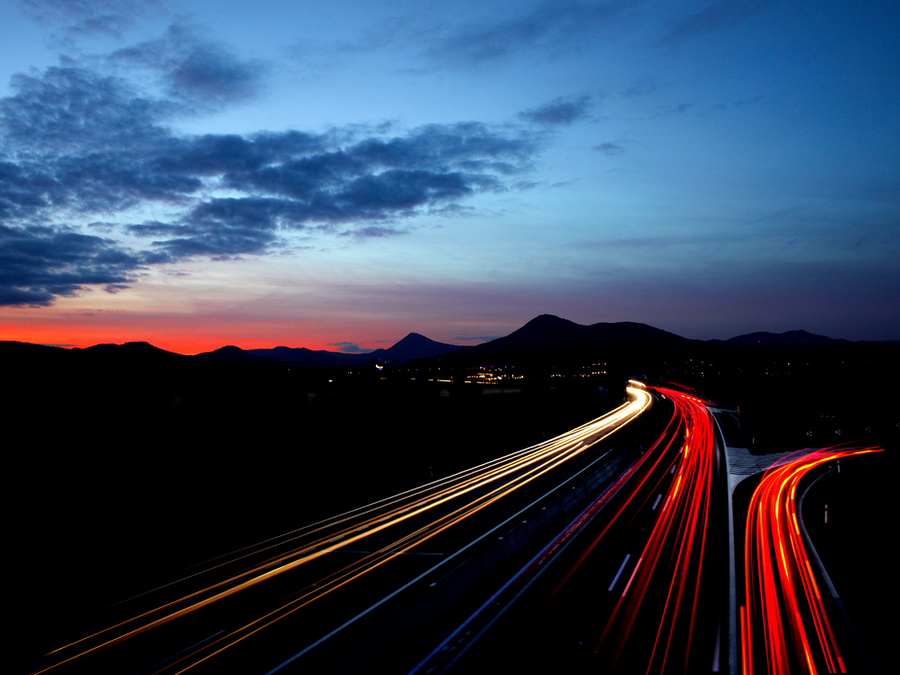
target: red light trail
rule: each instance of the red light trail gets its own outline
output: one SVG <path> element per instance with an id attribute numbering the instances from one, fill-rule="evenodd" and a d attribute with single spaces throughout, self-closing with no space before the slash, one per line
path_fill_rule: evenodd
<path id="1" fill-rule="evenodd" d="M 744 603 L 740 609 L 741 671 L 746 675 L 764 672 L 774 674 L 793 672 L 847 672 L 832 630 L 801 534 L 796 507 L 796 491 L 799 483 L 809 472 L 825 463 L 852 456 L 881 451 L 881 447 L 827 448 L 808 451 L 766 471 L 750 500 L 744 539 Z"/>
<path id="2" fill-rule="evenodd" d="M 636 462 L 561 536 L 570 538 L 572 528 L 591 530 L 585 545 L 561 568 L 531 616 L 513 621 L 505 630 L 508 642 L 498 649 L 506 654 L 528 641 L 530 660 L 542 658 L 546 664 L 579 672 L 610 669 L 637 672 L 696 671 L 717 670 L 723 655 L 717 641 L 727 609 L 721 601 L 727 587 L 727 521 L 723 516 L 725 494 L 719 450 L 715 442 L 713 419 L 705 400 L 677 389 L 646 387 L 672 403 L 671 413 L 661 432 Z M 545 565 L 543 557 L 519 575 L 525 578 Z M 588 521 L 605 505 L 610 513 L 600 514 L 596 526 Z M 563 547 L 556 541 L 547 548 L 547 557 Z M 625 555 L 621 563 L 610 566 L 610 558 Z M 539 644 L 544 651 L 538 657 L 534 650 Z M 555 636 L 542 644 L 545 634 Z M 515 587 L 506 594 L 516 595 Z"/>
<path id="3" fill-rule="evenodd" d="M 652 582 L 665 578 L 667 586 L 651 649 L 647 653 L 646 672 L 661 672 L 671 667 L 670 659 L 679 659 L 678 669 L 686 670 L 691 659 L 692 641 L 698 621 L 698 605 L 710 514 L 715 502 L 713 496 L 715 481 L 715 446 L 712 417 L 702 399 L 676 390 L 655 388 L 655 392 L 667 396 L 672 402 L 684 428 L 684 440 L 677 455 L 664 454 L 659 457 L 669 457 L 674 477 L 663 497 L 662 507 L 643 548 L 637 557 L 637 562 L 599 638 L 595 651 L 602 652 L 605 646 L 614 666 L 629 639 L 638 614 L 648 597 Z M 643 481 L 635 487 L 633 495 L 640 493 Z"/>

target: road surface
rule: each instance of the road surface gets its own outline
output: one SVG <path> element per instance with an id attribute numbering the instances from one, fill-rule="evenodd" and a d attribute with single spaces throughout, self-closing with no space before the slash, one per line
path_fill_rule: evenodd
<path id="1" fill-rule="evenodd" d="M 517 672 L 717 672 L 727 669 L 728 561 L 727 491 L 721 448 L 717 442 L 707 402 L 686 391 L 657 387 L 648 389 L 671 405 L 671 419 L 643 456 L 561 534 L 412 671 L 417 673 L 466 672 L 484 668 Z"/>
<path id="2" fill-rule="evenodd" d="M 628 387 L 628 401 L 598 419 L 548 441 L 398 495 L 324 520 L 221 558 L 188 572 L 184 577 L 108 609 L 100 616 L 86 620 L 81 632 L 46 655 L 31 672 L 146 673 L 221 672 L 241 664 L 241 672 L 293 671 L 308 662 L 327 670 L 329 662 L 315 661 L 322 645 L 364 617 L 391 603 L 399 595 L 413 592 L 465 560 L 466 552 L 523 508 L 540 500 L 577 471 L 589 471 L 603 440 L 634 421 L 651 404 L 651 396 L 641 387 Z"/>

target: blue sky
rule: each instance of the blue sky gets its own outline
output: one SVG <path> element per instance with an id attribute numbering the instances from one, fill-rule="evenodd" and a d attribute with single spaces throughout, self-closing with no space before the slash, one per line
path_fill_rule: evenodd
<path id="1" fill-rule="evenodd" d="M 187 354 L 231 343 L 244 347 L 376 348 L 416 331 L 441 341 L 468 344 L 507 334 L 540 313 L 552 313 L 580 323 L 640 321 L 693 338 L 726 338 L 750 331 L 803 329 L 847 339 L 900 339 L 900 46 L 900 9 L 891 2 L 348 2 L 105 0 L 19 0 L 0 5 L 0 338 L 77 345 L 142 339 Z"/>

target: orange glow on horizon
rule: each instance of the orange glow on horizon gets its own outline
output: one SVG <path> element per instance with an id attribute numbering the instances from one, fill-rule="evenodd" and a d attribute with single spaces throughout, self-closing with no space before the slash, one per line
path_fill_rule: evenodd
<path id="1" fill-rule="evenodd" d="M 272 348 L 279 346 L 317 350 L 340 351 L 335 343 L 351 341 L 364 350 L 390 347 L 413 330 L 438 341 L 453 343 L 453 337 L 443 338 L 437 333 L 441 328 L 416 325 L 412 326 L 403 319 L 366 320 L 336 318 L 299 320 L 250 319 L 221 313 L 210 315 L 172 313 L 90 312 L 59 311 L 55 308 L 5 308 L 0 315 L 0 341 L 13 341 L 72 348 L 84 348 L 99 344 L 122 344 L 128 342 L 145 342 L 164 350 L 186 355 L 209 352 L 231 344 L 243 349 Z"/>
<path id="2" fill-rule="evenodd" d="M 287 331 L 278 336 L 267 330 L 265 326 L 243 323 L 237 326 L 185 326 L 176 321 L 163 321 L 154 326 L 133 325 L 121 325 L 85 326 L 77 324 L 58 325 L 21 326 L 4 323 L 0 329 L 0 340 L 73 348 L 84 348 L 100 344 L 123 344 L 129 342 L 147 342 L 156 347 L 179 354 L 190 355 L 213 351 L 229 344 L 244 349 L 269 348 L 278 346 L 303 347 L 314 350 L 338 351 L 331 343 L 340 341 L 341 332 L 336 329 L 331 337 L 292 335 Z M 374 349 L 378 346 L 392 346 L 387 344 L 368 347 L 364 343 L 359 346 L 364 349 Z"/>

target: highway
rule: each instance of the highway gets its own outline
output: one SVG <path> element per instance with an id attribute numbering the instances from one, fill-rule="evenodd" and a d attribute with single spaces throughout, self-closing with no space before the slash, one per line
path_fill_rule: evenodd
<path id="1" fill-rule="evenodd" d="M 761 674 L 847 672 L 847 659 L 841 655 L 841 638 L 850 641 L 828 591 L 823 596 L 798 512 L 798 486 L 818 468 L 841 459 L 881 451 L 874 447 L 846 447 L 801 450 L 779 460 L 762 475 L 747 504 L 741 504 L 736 577 L 729 580 L 729 543 L 724 460 L 707 402 L 689 392 L 659 387 L 646 387 L 663 402 L 672 403 L 669 422 L 644 454 L 536 555 L 518 570 L 410 671 L 410 675 L 467 672 L 486 669 L 526 672 L 593 672 L 692 673 L 729 671 L 729 619 L 734 611 L 738 627 L 736 668 L 745 675 Z M 736 608 L 729 609 L 729 581 L 737 582 Z"/>
<path id="2" fill-rule="evenodd" d="M 722 452 L 714 437 L 712 417 L 703 399 L 673 388 L 647 387 L 671 407 L 671 419 L 642 457 L 561 533 L 465 621 L 412 671 L 417 673 L 466 672 L 484 667 L 522 672 L 710 672 L 727 670 L 728 570 L 727 494 Z"/>
<path id="3" fill-rule="evenodd" d="M 242 672 L 293 672 L 308 662 L 329 671 L 328 661 L 315 660 L 323 645 L 360 620 L 460 564 L 484 537 L 495 535 L 497 527 L 516 518 L 522 509 L 539 503 L 577 473 L 592 471 L 601 442 L 637 419 L 651 404 L 651 394 L 639 385 L 627 388 L 628 401 L 609 413 L 556 438 L 381 501 L 318 522 L 220 558 L 186 572 L 183 577 L 111 607 L 99 616 L 85 619 L 84 631 L 49 653 L 31 669 L 31 673 L 76 672 L 156 673 L 219 672 L 242 665 Z M 692 485 L 699 478 L 676 461 L 677 478 L 662 511 L 682 511 L 679 484 Z M 652 569 L 661 554 L 655 545 L 643 554 L 644 568 L 631 574 L 638 590 L 648 585 L 643 570 Z M 690 530 L 707 520 L 702 501 L 692 507 Z M 702 448 L 705 431 L 696 430 L 692 452 L 706 453 Z M 684 403 L 683 415 L 695 415 L 692 405 Z M 691 562 L 682 574 L 688 574 L 696 566 Z"/>
<path id="4" fill-rule="evenodd" d="M 724 454 L 707 401 L 681 388 L 631 384 L 623 405 L 566 434 L 422 486 L 303 527 L 187 570 L 182 576 L 85 619 L 71 639 L 45 655 L 29 673 L 196 674 L 234 670 L 259 673 L 358 672 L 378 663 L 412 674 L 501 670 L 568 672 L 728 672 L 730 617 L 737 626 L 737 666 L 743 674 L 846 672 L 847 660 L 828 595 L 822 595 L 798 513 L 798 487 L 819 468 L 842 458 L 881 451 L 873 447 L 840 447 L 800 451 L 779 460 L 748 488 L 736 522 L 736 602 L 729 608 L 728 496 Z M 610 462 L 614 437 L 654 404 L 654 423 L 643 428 L 643 452 L 618 453 L 620 464 Z M 564 501 L 570 506 L 541 526 L 534 525 Z M 602 488 L 574 496 L 590 480 Z M 432 627 L 417 634 L 419 621 Z"/>
<path id="5" fill-rule="evenodd" d="M 828 599 L 820 590 L 798 517 L 797 491 L 801 481 L 818 467 L 848 457 L 882 451 L 874 447 L 836 447 L 801 451 L 785 458 L 765 472 L 751 496 L 743 541 L 744 560 L 743 597 L 740 608 L 741 671 L 746 675 L 768 673 L 772 675 L 794 672 L 821 673 L 848 672 L 827 608 Z"/>

